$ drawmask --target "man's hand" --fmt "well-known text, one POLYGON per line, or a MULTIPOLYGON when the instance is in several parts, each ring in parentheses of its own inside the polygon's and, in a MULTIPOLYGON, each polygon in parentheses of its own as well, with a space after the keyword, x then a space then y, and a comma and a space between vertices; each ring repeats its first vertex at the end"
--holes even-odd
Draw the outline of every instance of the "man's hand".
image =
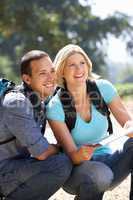
POLYGON ((48 149, 44 151, 41 155, 37 156, 36 159, 40 160, 44 160, 51 155, 57 154, 59 151, 58 145, 52 144, 51 143, 48 147, 48 149))

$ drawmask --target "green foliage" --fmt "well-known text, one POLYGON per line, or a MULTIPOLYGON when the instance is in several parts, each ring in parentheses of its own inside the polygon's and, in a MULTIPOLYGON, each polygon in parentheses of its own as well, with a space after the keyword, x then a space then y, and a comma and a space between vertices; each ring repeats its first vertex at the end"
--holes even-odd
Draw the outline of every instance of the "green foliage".
POLYGON ((128 65, 122 70, 121 70, 119 74, 120 80, 124 80, 129 79, 127 78, 132 76, 132 81, 133 79, 133 65, 131 64, 129 65, 128 65))
POLYGON ((88 5, 84 6, 81 5, 78 0, 36 0, 1 0, 0 3, 0 55, 11 57, 9 58, 13 64, 9 66, 12 67, 14 72, 17 74, 19 73, 18 67, 20 58, 24 53, 32 49, 37 49, 44 50, 49 53, 52 58, 56 55, 57 51, 66 44, 71 43, 78 44, 87 52, 93 63, 94 71, 98 73, 106 73, 106 70, 104 66, 104 61, 105 53, 103 49, 103 39, 108 39, 108 34, 112 34, 118 37, 123 33, 130 38, 132 30, 132 26, 130 24, 130 18, 122 14, 118 13, 103 20, 98 17, 92 15, 91 10, 91 6, 88 5))
POLYGON ((12 67, 12 63, 9 57, 5 56, 0 56, 0 64, 1 62, 0 71, 0 77, 4 77, 8 79, 13 80, 17 82, 19 81, 19 80, 18 76, 17 78, 14 72, 13 71, 11 65, 12 67))
POLYGON ((120 96, 123 97, 127 97, 128 96, 133 97, 133 83, 129 83, 131 84, 117 84, 116 87, 120 96))

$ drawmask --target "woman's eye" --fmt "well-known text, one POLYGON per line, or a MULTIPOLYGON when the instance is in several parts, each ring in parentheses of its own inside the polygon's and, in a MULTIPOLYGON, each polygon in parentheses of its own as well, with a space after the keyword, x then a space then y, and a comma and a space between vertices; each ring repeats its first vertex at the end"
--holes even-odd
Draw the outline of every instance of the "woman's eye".
POLYGON ((75 67, 75 64, 70 64, 72 65, 68 65, 71 67, 75 67))
POLYGON ((68 65, 68 67, 73 68, 75 68, 79 66, 82 66, 86 63, 83 61, 81 62, 78 63, 80 64, 72 64, 68 65))
POLYGON ((52 74, 56 72, 55 71, 54 69, 52 70, 51 71, 52 74))

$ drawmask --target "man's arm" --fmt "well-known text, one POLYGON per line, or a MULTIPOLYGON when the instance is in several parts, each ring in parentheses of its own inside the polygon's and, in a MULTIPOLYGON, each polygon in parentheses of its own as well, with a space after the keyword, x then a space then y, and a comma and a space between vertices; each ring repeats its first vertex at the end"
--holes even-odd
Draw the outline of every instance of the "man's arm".
POLYGON ((17 141, 18 140, 22 147, 26 147, 32 156, 40 160, 44 160, 45 159, 49 156, 54 154, 57 153, 57 149, 52 145, 49 145, 49 144, 45 137, 42 136, 41 131, 39 125, 35 122, 34 117, 32 106, 30 102, 23 94, 19 93, 10 93, 6 95, 4 100, 3 105, 5 108, 5 120, 6 126, 12 135, 16 137, 17 141))

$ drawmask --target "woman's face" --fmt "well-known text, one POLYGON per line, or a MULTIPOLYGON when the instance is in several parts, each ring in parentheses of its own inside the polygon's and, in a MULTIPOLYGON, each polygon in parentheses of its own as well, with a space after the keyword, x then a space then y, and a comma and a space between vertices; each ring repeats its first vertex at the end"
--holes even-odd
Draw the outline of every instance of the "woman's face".
POLYGON ((66 81, 67 85, 75 86, 76 85, 80 86, 81 85, 85 83, 88 76, 88 66, 85 59, 82 54, 78 53, 76 53, 72 55, 68 57, 68 58, 65 65, 63 73, 64 78, 66 81))

